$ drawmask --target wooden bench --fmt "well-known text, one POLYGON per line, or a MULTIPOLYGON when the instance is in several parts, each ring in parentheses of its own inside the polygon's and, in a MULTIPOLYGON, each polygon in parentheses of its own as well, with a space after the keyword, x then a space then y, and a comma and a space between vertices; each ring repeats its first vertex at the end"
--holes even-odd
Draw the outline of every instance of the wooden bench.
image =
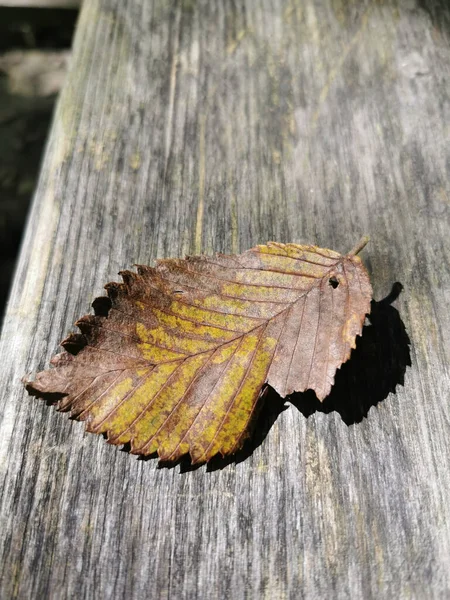
MULTIPOLYGON (((449 262, 450 8, 444 3, 398 3, 291 0, 259 3, 210 1, 85 0, 75 40, 73 64, 57 108, 16 274, 2 335, 0 453, 1 518, 0 598, 293 598, 450 598, 449 262), (280 414, 259 446, 245 460, 214 470, 158 469, 156 460, 142 461, 113 447, 25 393, 21 380, 25 373, 44 368, 67 332, 119 270, 163 256, 240 251, 269 240, 315 243, 345 252, 366 232, 372 239, 364 254, 378 301, 399 281, 405 287, 396 304, 411 339, 412 367, 406 370, 405 384, 369 411, 368 418, 348 426, 337 412, 315 412, 307 418, 293 406, 280 414)), ((362 363, 369 376, 374 364, 362 363)))

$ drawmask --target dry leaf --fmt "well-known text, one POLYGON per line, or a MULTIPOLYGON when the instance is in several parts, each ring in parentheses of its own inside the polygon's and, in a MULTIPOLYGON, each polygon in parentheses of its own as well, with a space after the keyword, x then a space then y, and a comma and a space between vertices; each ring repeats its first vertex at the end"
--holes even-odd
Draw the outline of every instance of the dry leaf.
POLYGON ((357 253, 368 240, 363 241, 346 256, 313 246, 269 242, 238 255, 199 256, 158 261, 156 267, 138 266, 137 272, 122 271, 123 283, 106 284, 108 297, 98 298, 92 303, 96 314, 83 317, 76 323, 82 334, 73 334, 61 343, 66 350, 52 359, 53 368, 39 373, 34 382, 25 382, 29 394, 59 401, 56 408, 86 422, 87 431, 105 434, 111 444, 130 444, 132 453, 147 455, 157 452, 161 460, 172 462, 189 453, 193 463, 206 462, 216 454, 227 455, 235 453, 243 444, 262 392, 268 383, 283 397, 295 391, 313 390, 321 401, 330 393, 336 371, 349 357, 370 306, 372 291, 368 275, 357 253))

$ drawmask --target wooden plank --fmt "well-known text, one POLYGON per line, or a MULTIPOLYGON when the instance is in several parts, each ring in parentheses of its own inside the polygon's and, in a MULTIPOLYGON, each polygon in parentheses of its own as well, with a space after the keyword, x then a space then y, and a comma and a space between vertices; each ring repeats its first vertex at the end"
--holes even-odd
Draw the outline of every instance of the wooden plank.
MULTIPOLYGON (((450 596, 450 442, 448 408, 449 386, 449 167, 449 7, 436 1, 428 14, 421 3, 337 2, 331 0, 168 2, 161 0, 92 0, 83 4, 75 44, 73 67, 59 102, 17 270, 2 336, 0 453, 1 521, 0 597, 5 598, 445 598, 450 596), (27 397, 19 380, 27 372, 43 368, 70 327, 121 268, 187 252, 238 251, 267 240, 312 242, 346 252, 363 232, 373 237, 365 253, 377 300, 398 280, 406 287, 397 304, 411 339, 412 368, 406 371, 405 386, 372 409, 362 422, 348 427, 336 412, 305 417, 292 406, 278 417, 263 443, 245 461, 211 472, 158 469, 155 461, 140 461, 83 432, 83 426, 27 397)), ((366 360, 360 367, 368 379, 376 366, 366 360)))

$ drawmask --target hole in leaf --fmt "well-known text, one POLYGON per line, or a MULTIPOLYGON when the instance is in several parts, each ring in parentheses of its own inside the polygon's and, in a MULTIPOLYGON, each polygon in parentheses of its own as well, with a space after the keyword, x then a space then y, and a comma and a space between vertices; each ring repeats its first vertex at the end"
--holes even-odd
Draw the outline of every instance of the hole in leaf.
POLYGON ((337 278, 334 276, 332 276, 329 280, 329 284, 335 289, 339 286, 339 282, 337 278))

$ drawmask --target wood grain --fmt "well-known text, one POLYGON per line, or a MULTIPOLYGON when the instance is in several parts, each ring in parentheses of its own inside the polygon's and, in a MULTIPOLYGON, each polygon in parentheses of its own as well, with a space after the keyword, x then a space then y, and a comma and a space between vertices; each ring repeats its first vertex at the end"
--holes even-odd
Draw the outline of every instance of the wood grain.
POLYGON ((75 44, 72 69, 58 105, 20 257, 2 335, 0 453, 0 598, 446 598, 450 596, 450 442, 449 407, 450 195, 449 10, 444 2, 349 3, 339 0, 261 2, 92 0, 83 4, 75 44), (397 279, 406 287, 397 304, 412 341, 412 367, 406 372, 405 385, 372 410, 363 422, 348 427, 337 413, 316 413, 307 419, 292 406, 280 415, 265 440, 247 460, 213 472, 157 468, 156 461, 140 461, 84 432, 82 427, 27 396, 20 381, 23 374, 44 368, 60 341, 119 270, 163 256, 183 256, 186 252, 240 251, 267 240, 312 243, 346 253, 364 232, 372 236, 364 255, 378 300, 397 279))

